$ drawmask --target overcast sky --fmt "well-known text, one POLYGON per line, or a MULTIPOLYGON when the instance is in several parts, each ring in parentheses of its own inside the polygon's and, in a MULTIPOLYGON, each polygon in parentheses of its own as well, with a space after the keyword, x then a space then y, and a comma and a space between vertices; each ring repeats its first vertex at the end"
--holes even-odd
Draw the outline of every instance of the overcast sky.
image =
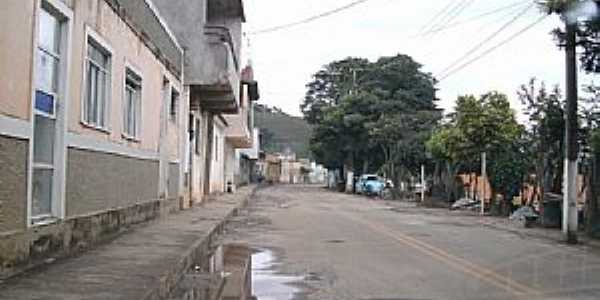
MULTIPOLYGON (((451 2, 458 3, 462 1, 448 0, 371 0, 344 11, 310 23, 271 33, 248 35, 250 45, 246 54, 252 58, 261 91, 261 103, 279 107, 292 115, 300 115, 299 106, 305 92, 305 84, 310 81, 312 75, 327 63, 350 56, 367 58, 371 60, 400 53, 410 55, 424 66, 423 70, 438 77, 443 70, 512 19, 526 8, 531 1, 507 0, 473 0, 450 24, 459 23, 477 16, 520 1, 524 4, 429 35, 418 35, 421 29, 440 11, 451 2)), ((440 104, 446 110, 453 108, 457 96, 463 94, 480 94, 492 90, 498 90, 509 95, 514 108, 518 110, 520 105, 515 92, 520 84, 526 83, 530 77, 534 76, 551 84, 562 84, 564 80, 564 55, 556 46, 549 31, 561 25, 557 16, 550 16, 537 25, 487 56, 438 83, 440 104)), ((352 0, 245 0, 247 19, 245 31, 250 32, 303 19, 348 4, 352 0)), ((531 7, 528 11, 469 58, 474 57, 536 21, 542 14, 537 7, 531 7)))

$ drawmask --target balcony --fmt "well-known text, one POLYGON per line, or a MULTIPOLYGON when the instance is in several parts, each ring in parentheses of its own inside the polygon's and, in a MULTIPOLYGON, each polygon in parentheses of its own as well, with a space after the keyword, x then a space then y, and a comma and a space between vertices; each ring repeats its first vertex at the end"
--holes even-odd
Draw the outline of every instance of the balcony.
MULTIPOLYGON (((233 126, 227 127, 225 134, 226 136, 226 141, 233 146, 233 148, 239 149, 243 149, 252 148, 253 146, 252 132, 248 130, 248 127, 243 125, 238 122, 236 122, 234 126, 233 126)), ((224 116, 229 123, 231 120, 228 116, 224 116)))
POLYGON ((239 63, 232 36, 229 29, 224 26, 213 26, 207 25, 204 29, 205 42, 202 58, 198 67, 198 79, 190 86, 191 92, 191 101, 192 109, 196 109, 201 108, 215 113, 234 114, 238 112, 240 95, 240 84, 239 63))
POLYGON ((239 110, 237 114, 232 114, 223 116, 229 125, 225 130, 225 135, 227 142, 231 144, 234 148, 241 149, 253 147, 253 142, 252 117, 252 106, 249 106, 244 99, 247 95, 242 95, 242 103, 245 103, 239 110))

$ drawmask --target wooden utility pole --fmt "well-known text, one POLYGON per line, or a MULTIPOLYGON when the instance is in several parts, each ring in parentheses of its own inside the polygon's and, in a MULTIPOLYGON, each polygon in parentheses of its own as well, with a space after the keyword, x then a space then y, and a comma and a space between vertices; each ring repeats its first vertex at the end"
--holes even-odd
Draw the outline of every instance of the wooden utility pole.
POLYGON ((566 109, 565 158, 564 171, 563 194, 563 213, 562 228, 565 239, 569 243, 577 243, 578 216, 577 205, 577 190, 576 185, 578 152, 579 150, 577 138, 578 125, 577 122, 577 68, 576 55, 576 34, 577 26, 576 22, 570 22, 565 19, 566 29, 565 35, 566 39, 565 51, 566 55, 566 109))

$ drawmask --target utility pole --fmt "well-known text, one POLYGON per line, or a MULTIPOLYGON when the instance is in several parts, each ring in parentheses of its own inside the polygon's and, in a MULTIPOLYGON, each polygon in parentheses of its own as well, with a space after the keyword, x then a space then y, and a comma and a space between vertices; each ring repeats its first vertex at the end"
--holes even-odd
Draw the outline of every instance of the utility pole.
POLYGON ((352 69, 353 77, 353 86, 352 90, 354 90, 356 87, 357 75, 357 71, 356 69, 352 69))
POLYGON ((423 203, 425 199, 426 184, 425 179, 425 165, 421 165, 421 203, 423 203))
POLYGON ((351 95, 355 94, 355 92, 357 84, 357 73, 358 71, 362 71, 365 69, 361 68, 351 68, 352 74, 352 87, 349 92, 350 96, 351 95))
POLYGON ((483 189, 482 187, 481 203, 481 207, 480 214, 483 215, 485 214, 485 202, 487 178, 487 156, 486 152, 482 152, 481 155, 481 164, 482 184, 483 189))
POLYGON ((564 237, 568 243, 577 243, 577 237, 578 221, 576 181, 577 171, 577 161, 579 148, 577 138, 577 131, 578 127, 577 120, 577 73, 576 50, 576 38, 577 22, 570 22, 565 18, 566 29, 565 33, 566 41, 565 49, 566 57, 566 120, 565 147, 564 179, 563 188, 563 215, 562 226, 564 237))

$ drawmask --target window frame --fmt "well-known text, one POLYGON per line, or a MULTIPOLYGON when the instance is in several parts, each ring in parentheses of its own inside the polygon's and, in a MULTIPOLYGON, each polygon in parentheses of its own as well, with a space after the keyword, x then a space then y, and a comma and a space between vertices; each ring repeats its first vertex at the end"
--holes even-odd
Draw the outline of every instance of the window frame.
POLYGON ((65 194, 66 186, 66 139, 70 97, 69 93, 71 74, 74 13, 64 2, 57 0, 41 0, 35 4, 35 14, 33 45, 31 49, 33 58, 31 68, 32 75, 31 94, 31 105, 30 116, 32 121, 30 126, 27 180, 26 227, 30 228, 54 223, 66 216, 65 194), (42 89, 38 89, 38 65, 39 61, 38 52, 44 48, 47 54, 47 48, 40 45, 40 15, 43 10, 59 18, 60 33, 57 38, 61 40, 58 51, 59 58, 58 69, 58 76, 55 83, 56 91, 52 94, 55 98, 53 105, 54 110, 51 115, 36 109, 36 91, 47 92, 42 89), (44 117, 54 120, 55 124, 54 159, 53 166, 35 163, 34 153, 35 135, 35 128, 34 124, 36 116, 44 117), (33 215, 33 189, 34 172, 36 170, 53 170, 52 179, 50 213, 46 214, 33 215))
MULTIPOLYGON (((50 91, 39 86, 37 79, 33 82, 34 90, 35 92, 33 110, 34 115, 40 115, 51 119, 56 120, 58 107, 57 103, 60 96, 60 82, 55 82, 56 80, 60 81, 63 60, 66 58, 61 53, 62 47, 60 45, 58 50, 49 49, 44 45, 41 44, 39 38, 39 28, 40 24, 37 24, 36 29, 36 42, 34 46, 34 52, 35 62, 33 65, 34 72, 38 74, 40 73, 39 66, 39 58, 40 52, 52 59, 58 68, 52 79, 50 91), (52 113, 48 113, 37 109, 37 92, 40 92, 52 97, 52 113), (57 75, 60 78, 56 78, 57 75)), ((60 20, 59 18, 65 18, 65 15, 51 3, 47 2, 43 2, 36 16, 38 22, 40 22, 41 14, 44 11, 56 19, 59 23, 57 24, 59 29, 58 36, 55 36, 56 39, 63 40, 64 30, 64 20, 60 20)))
POLYGON ((171 88, 169 98, 169 121, 175 124, 178 124, 179 114, 179 108, 180 104, 181 94, 174 86, 171 86, 171 88))
POLYGON ((87 127, 110 134, 111 129, 111 116, 113 81, 113 63, 114 51, 110 44, 98 33, 86 24, 85 33, 85 43, 83 55, 83 64, 82 68, 83 72, 83 76, 81 95, 81 116, 80 120, 81 124, 87 127), (102 70, 103 68, 91 60, 88 55, 90 44, 92 44, 107 56, 108 60, 108 68, 106 68, 106 79, 104 111, 104 120, 105 124, 103 126, 87 121, 87 98, 88 64, 91 63, 102 70))
POLYGON ((144 80, 141 72, 126 61, 123 75, 122 110, 122 127, 121 134, 124 139, 135 142, 141 142, 142 118, 142 106, 143 84, 144 80), (127 132, 127 124, 129 121, 128 116, 130 112, 127 109, 128 100, 127 97, 128 86, 130 81, 134 81, 137 87, 133 89, 137 95, 134 108, 135 124, 134 133, 127 132), (138 77, 136 78, 130 78, 132 77, 138 77))

